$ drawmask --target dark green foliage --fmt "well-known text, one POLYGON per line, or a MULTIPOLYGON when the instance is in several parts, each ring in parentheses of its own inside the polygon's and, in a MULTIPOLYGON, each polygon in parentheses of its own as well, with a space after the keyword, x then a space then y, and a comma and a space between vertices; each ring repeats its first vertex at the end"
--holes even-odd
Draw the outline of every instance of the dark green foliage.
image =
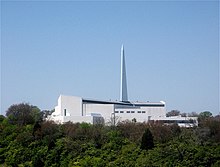
POLYGON ((40 109, 35 106, 32 106, 26 103, 22 103, 18 104, 15 104, 10 106, 6 112, 6 116, 7 116, 10 122, 10 123, 15 124, 21 125, 32 124, 36 122, 41 120, 41 116, 40 109))
POLYGON ((0 116, 0 122, 2 122, 5 118, 5 116, 1 115, 0 116))
POLYGON ((212 116, 212 113, 209 111, 203 111, 205 112, 201 112, 199 115, 200 118, 208 118, 212 116))
POLYGON ((140 148, 143 150, 148 150, 153 148, 154 146, 153 136, 150 130, 147 128, 144 133, 142 137, 141 144, 140 148))
POLYGON ((9 117, 0 117, 0 166, 20 166, 47 167, 51 166, 58 167, 60 166, 65 167, 71 166, 86 167, 113 167, 117 166, 124 167, 165 166, 187 166, 191 167, 198 166, 208 166, 219 167, 220 163, 220 121, 219 117, 209 117, 203 120, 201 127, 188 128, 181 128, 176 125, 168 126, 163 125, 157 122, 149 123, 138 123, 128 121, 119 123, 118 126, 111 127, 102 125, 93 125, 85 123, 79 124, 74 124, 69 122, 64 124, 58 124, 48 121, 37 121, 32 124, 27 123, 19 124, 12 122, 9 117))

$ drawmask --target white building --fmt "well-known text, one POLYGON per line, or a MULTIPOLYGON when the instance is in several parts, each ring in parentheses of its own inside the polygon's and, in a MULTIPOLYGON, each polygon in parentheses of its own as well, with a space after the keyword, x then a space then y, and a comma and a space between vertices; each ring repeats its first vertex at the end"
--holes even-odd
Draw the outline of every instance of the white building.
POLYGON ((110 122, 117 121, 131 120, 135 118, 137 122, 146 122, 151 119, 158 118, 166 116, 165 106, 165 102, 151 103, 150 102, 142 103, 122 102, 104 101, 85 99, 80 97, 60 95, 58 102, 58 106, 55 107, 55 111, 52 115, 51 119, 52 119, 61 123, 70 121, 73 122, 79 122, 96 123, 100 121, 104 121, 106 123, 110 122))
POLYGON ((126 72, 124 52, 124 48, 122 45, 121 52, 121 74, 120 97, 120 101, 104 101, 88 99, 83 98, 74 96, 59 95, 58 104, 55 108, 55 113, 54 111, 49 119, 62 123, 70 121, 75 123, 78 122, 85 122, 93 124, 105 121, 105 124, 111 123, 116 124, 118 121, 131 120, 135 119, 138 122, 147 122, 150 120, 158 120, 169 119, 166 116, 165 102, 162 101, 153 103, 151 102, 129 102, 127 93, 126 72))
POLYGON ((174 124, 178 124, 181 127, 187 127, 187 128, 189 127, 198 126, 198 117, 183 117, 179 115, 180 116, 164 117, 159 117, 152 120, 154 121, 158 121, 164 124, 170 125, 174 124))

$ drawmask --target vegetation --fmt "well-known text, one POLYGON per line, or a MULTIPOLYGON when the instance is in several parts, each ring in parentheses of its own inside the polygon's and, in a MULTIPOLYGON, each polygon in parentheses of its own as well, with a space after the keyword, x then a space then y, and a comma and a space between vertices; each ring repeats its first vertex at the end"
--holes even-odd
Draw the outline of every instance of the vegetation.
POLYGON ((150 130, 147 128, 144 133, 142 137, 141 144, 140 148, 144 150, 152 149, 154 146, 153 136, 150 130))
POLYGON ((7 113, 7 117, 0 116, 0 163, 3 166, 21 167, 26 166, 37 166, 35 167, 52 166, 56 167, 75 166, 77 167, 82 166, 87 167, 91 166, 98 167, 111 167, 120 166, 124 167, 161 166, 211 166, 216 167, 220 166, 220 116, 215 117, 206 113, 202 113, 199 122, 199 127, 189 128, 181 128, 176 125, 166 126, 156 122, 150 123, 138 123, 135 121, 118 122, 117 126, 91 125, 86 123, 74 124, 70 122, 63 124, 56 124, 53 122, 43 120, 44 114, 38 110, 33 112, 34 107, 27 104, 17 104, 18 112, 10 107, 7 113), (19 108, 24 105, 24 110, 19 108), (29 117, 26 120, 25 116, 29 117))
POLYGON ((169 112, 167 112, 166 116, 168 117, 175 116, 179 116, 180 115, 180 111, 176 110, 172 110, 169 112))

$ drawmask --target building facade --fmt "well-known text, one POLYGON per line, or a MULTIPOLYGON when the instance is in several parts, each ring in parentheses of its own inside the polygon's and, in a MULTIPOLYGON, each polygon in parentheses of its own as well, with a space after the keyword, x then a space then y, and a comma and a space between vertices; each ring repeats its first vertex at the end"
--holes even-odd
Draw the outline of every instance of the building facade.
POLYGON ((52 113, 51 118, 53 120, 62 123, 70 121, 73 122, 85 122, 94 124, 100 121, 107 123, 105 124, 121 121, 130 120, 134 119, 138 122, 147 122, 150 120, 162 117, 166 117, 165 102, 152 103, 148 102, 144 103, 137 102, 133 103, 132 102, 102 101, 96 100, 84 99, 80 97, 72 96, 60 95, 58 100, 58 104, 55 108, 55 112, 52 113))

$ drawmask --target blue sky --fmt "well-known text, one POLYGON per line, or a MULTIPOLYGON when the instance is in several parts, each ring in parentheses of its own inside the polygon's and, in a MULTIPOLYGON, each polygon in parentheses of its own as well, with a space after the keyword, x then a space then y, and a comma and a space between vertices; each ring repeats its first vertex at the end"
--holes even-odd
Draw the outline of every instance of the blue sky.
POLYGON ((124 44, 126 60, 128 89, 128 96, 131 101, 166 101, 167 111, 175 109, 185 112, 201 112, 207 110, 215 114, 219 114, 219 1, 176 1, 108 2, 99 2, 49 1, 45 2, 41 1, 28 2, 24 1, 1 1, 1 114, 5 114, 5 112, 10 105, 15 103, 26 102, 37 106, 41 109, 53 109, 57 103, 58 96, 62 94, 79 96, 103 100, 114 100, 119 99, 120 75, 120 53, 121 45, 124 44))

